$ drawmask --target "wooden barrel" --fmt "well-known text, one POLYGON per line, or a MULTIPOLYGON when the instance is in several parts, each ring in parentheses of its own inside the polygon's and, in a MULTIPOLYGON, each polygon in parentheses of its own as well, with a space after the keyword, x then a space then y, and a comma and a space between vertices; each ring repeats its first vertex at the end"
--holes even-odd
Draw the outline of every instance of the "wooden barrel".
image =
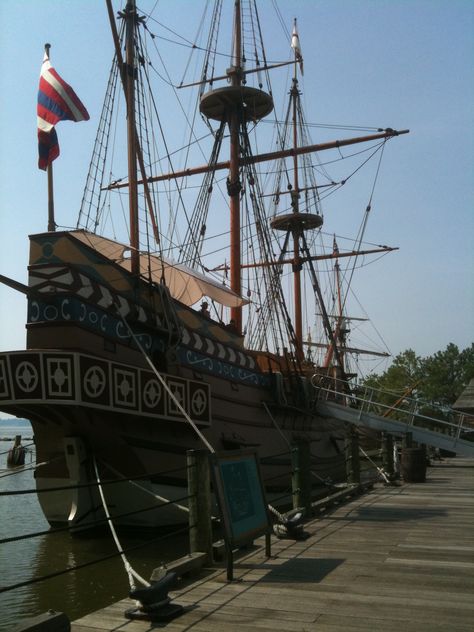
POLYGON ((401 452, 401 472, 403 480, 406 482, 416 483, 425 482, 426 478, 426 458, 425 449, 421 447, 415 448, 403 448, 401 452))

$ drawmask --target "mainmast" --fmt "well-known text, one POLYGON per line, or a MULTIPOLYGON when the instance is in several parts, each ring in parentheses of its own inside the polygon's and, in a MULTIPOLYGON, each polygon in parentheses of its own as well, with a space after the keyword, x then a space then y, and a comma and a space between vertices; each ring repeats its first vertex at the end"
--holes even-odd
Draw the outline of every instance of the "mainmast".
MULTIPOLYGON (((273 101, 271 96, 261 90, 245 85, 242 80, 243 75, 242 58, 242 31, 241 8, 240 0, 235 0, 234 6, 233 50, 232 66, 226 71, 231 85, 206 92, 201 98, 200 109, 203 115, 210 119, 226 122, 229 128, 230 138, 230 160, 226 165, 229 169, 227 187, 230 200, 230 279, 231 289, 240 295, 242 287, 241 278, 241 265, 240 195, 242 188, 242 184, 240 180, 240 168, 245 158, 242 154, 240 138, 245 131, 247 120, 257 121, 270 113, 273 109, 273 101)), ((242 307, 233 307, 230 312, 238 333, 242 332, 242 307)))
MULTIPOLYGON (((303 360, 303 348, 302 344, 303 338, 302 310, 301 287, 301 271, 302 265, 300 259, 300 233, 297 227, 293 233, 294 251, 294 262, 293 266, 294 282, 294 321, 296 355, 298 360, 303 360)), ((295 58, 294 71, 294 77, 290 94, 292 102, 293 132, 293 148, 296 150, 298 146, 298 136, 297 113, 299 93, 298 87, 297 68, 297 61, 300 53, 295 46, 294 53, 295 58)), ((299 201, 300 195, 298 173, 298 155, 295 150, 293 158, 293 188, 291 192, 292 208, 294 214, 299 214, 299 201)), ((296 32, 296 18, 295 20, 294 32, 296 32)))
MULTIPOLYGON (((240 223, 240 198, 241 184, 239 174, 240 142, 239 140, 240 122, 239 109, 235 107, 229 111, 230 145, 230 166, 227 186, 230 199, 230 277, 231 287, 240 297, 241 293, 241 246, 240 223)), ((233 66, 226 71, 230 78, 232 87, 239 89, 242 85, 241 46, 241 17, 240 0, 235 0, 234 17, 233 66)), ((242 308, 231 308, 231 317, 238 332, 242 332, 242 308)))

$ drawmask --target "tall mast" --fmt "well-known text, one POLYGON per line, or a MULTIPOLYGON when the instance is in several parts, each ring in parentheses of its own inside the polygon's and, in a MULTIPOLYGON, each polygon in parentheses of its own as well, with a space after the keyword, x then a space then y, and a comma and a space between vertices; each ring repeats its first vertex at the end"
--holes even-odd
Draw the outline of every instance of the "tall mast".
MULTIPOLYGON (((239 109, 233 107, 230 112, 229 124, 230 132, 230 161, 228 185, 228 191, 230 198, 230 275, 231 289, 241 296, 241 262, 240 207, 240 196, 241 186, 239 175, 240 142, 239 138, 240 122, 239 109)), ((240 0, 235 0, 234 11, 233 58, 233 65, 227 72, 231 80, 232 87, 240 88, 242 84, 241 49, 241 15, 240 0)), ((242 330, 242 311, 240 307, 233 307, 231 311, 231 317, 239 334, 242 330)))
POLYGON ((130 242, 131 250, 131 272, 138 277, 140 270, 139 239, 138 210, 137 165, 136 161, 137 147, 135 119, 135 57, 134 53, 135 43, 135 32, 137 17, 135 0, 129 0, 124 11, 124 17, 126 21, 126 51, 125 70, 123 74, 125 78, 125 89, 127 108, 128 165, 129 193, 130 242))
MULTIPOLYGON (((303 360, 303 348, 302 344, 303 338, 302 311, 301 284, 300 238, 299 228, 297 224, 293 233, 294 251, 294 262, 293 266, 294 284, 294 311, 295 349, 298 360, 303 360)), ((292 101, 293 115, 293 147, 295 151, 293 158, 293 188, 291 192, 292 208, 294 214, 299 214, 299 200, 300 196, 298 172, 298 155, 296 151, 298 144, 297 110, 299 93, 298 89, 297 70, 297 59, 298 53, 296 48, 294 52, 295 57, 294 74, 292 88, 290 93, 292 101)), ((295 20, 295 29, 296 27, 296 18, 295 20)))
MULTIPOLYGON (((323 364, 323 367, 328 368, 330 365, 335 351, 333 342, 338 342, 341 338, 341 334, 344 321, 343 312, 343 307, 340 276, 340 268, 338 259, 339 251, 335 238, 334 237, 333 253, 336 257, 336 261, 334 267, 336 288, 337 292, 338 309, 336 325, 334 331, 334 340, 329 342, 323 364)), ((344 356, 342 352, 340 354, 341 368, 344 373, 344 368, 343 364, 344 360, 344 356)))
POLYGON ((318 229, 322 224, 322 218, 318 213, 314 214, 306 212, 301 212, 299 203, 300 193, 298 166, 298 158, 300 151, 298 147, 298 129, 300 108, 299 103, 300 93, 298 89, 297 62, 299 63, 302 71, 302 59, 295 19, 291 44, 294 51, 294 75, 290 92, 290 105, 292 113, 293 137, 293 147, 290 154, 293 158, 293 184, 291 188, 291 213, 276 216, 271 220, 271 225, 274 230, 285 231, 288 239, 290 232, 293 238, 293 276, 294 298, 294 339, 295 357, 300 362, 304 359, 303 346, 302 302, 301 291, 301 272, 303 260, 310 261, 310 268, 314 290, 321 307, 327 333, 331 338, 332 332, 322 298, 318 281, 312 264, 307 242, 305 235, 305 231, 318 229), (301 256, 301 247, 302 245, 305 257, 301 256))
MULTIPOLYGON (((228 192, 230 199, 230 273, 231 289, 240 295, 242 287, 241 280, 241 264, 240 195, 242 187, 240 179, 240 166, 251 163, 247 156, 241 156, 242 152, 240 140, 241 133, 245 133, 247 120, 257 121, 266 116, 273 110, 273 101, 271 96, 259 89, 245 85, 242 80, 243 73, 242 62, 242 36, 241 5, 240 0, 235 0, 234 5, 233 49, 232 66, 226 71, 231 85, 211 90, 201 96, 200 112, 209 119, 224 121, 228 124, 230 137, 230 160, 224 164, 229 170, 227 185, 228 192)), ((236 330, 242 332, 242 307, 233 307, 231 311, 231 317, 235 322, 236 330)), ((208 165, 205 170, 210 170, 208 165)))

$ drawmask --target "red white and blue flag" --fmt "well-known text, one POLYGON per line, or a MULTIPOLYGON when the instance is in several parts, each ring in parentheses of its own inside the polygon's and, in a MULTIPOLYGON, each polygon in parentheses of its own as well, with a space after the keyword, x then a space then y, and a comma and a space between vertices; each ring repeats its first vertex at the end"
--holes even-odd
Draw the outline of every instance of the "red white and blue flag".
POLYGON ((51 65, 48 54, 45 53, 40 76, 37 110, 39 153, 39 168, 45 170, 59 155, 59 146, 55 126, 60 120, 71 120, 77 122, 90 119, 86 109, 71 87, 61 78, 51 65))

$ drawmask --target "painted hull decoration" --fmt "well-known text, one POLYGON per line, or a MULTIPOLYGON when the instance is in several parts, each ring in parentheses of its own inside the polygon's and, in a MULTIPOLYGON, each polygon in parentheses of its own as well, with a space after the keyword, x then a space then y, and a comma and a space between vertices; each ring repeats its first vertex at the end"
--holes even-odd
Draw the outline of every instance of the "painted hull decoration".
MULTIPOLYGON (((160 419, 184 420, 183 415, 163 388, 153 372, 79 353, 39 352, 0 353, 0 401, 10 405, 35 404, 45 406, 49 404, 101 409, 116 413, 129 413, 160 419)), ((188 414, 196 423, 209 425, 211 421, 209 385, 204 382, 163 374, 167 384, 188 414)))

